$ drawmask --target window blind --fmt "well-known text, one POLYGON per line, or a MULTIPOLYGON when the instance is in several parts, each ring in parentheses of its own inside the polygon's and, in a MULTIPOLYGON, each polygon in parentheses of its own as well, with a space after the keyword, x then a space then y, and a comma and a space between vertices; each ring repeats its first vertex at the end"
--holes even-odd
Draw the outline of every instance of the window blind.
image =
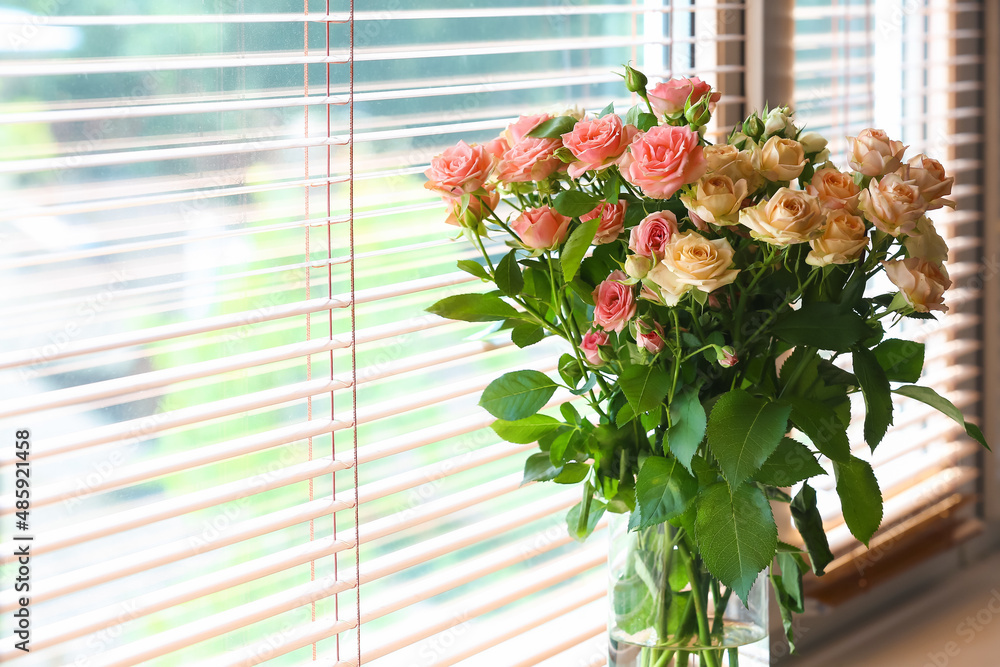
MULTIPOLYGON (((483 326, 440 320, 422 309, 447 294, 482 288, 454 262, 473 255, 448 237, 441 205, 421 189, 421 173, 435 154, 459 140, 490 140, 516 116, 546 107, 630 105, 615 71, 631 60, 655 78, 697 73, 723 91, 714 138, 742 113, 742 3, 652 0, 581 3, 505 2, 470 8, 452 2, 372 0, 355 10, 344 0, 179 0, 153 14, 143 2, 37 2, 1 14, 0 180, 10 194, 0 214, 5 229, 0 259, 6 327, 0 330, 0 415, 5 431, 32 430, 32 651, 15 650, 10 622, 16 591, 0 590, 0 661, 14 665, 404 665, 604 665, 604 539, 601 530, 584 546, 568 541, 563 516, 578 498, 559 487, 519 484, 527 448, 499 442, 475 401, 492 377, 520 367, 553 370, 557 349, 545 343, 522 351, 483 326)), ((0 451, 3 582, 12 581, 13 457, 0 451)))
MULTIPOLYGON (((923 152, 939 160, 956 180, 953 194, 958 208, 936 210, 930 215, 950 247, 948 270, 954 285, 945 297, 951 311, 935 320, 906 320, 890 332, 926 343, 927 362, 921 383, 938 389, 971 417, 979 411, 981 330, 979 312, 983 277, 981 259, 982 175, 982 2, 823 0, 797 0, 795 10, 795 102, 798 118, 831 139, 830 148, 837 165, 846 165, 846 138, 867 127, 879 127, 909 146, 907 158, 923 152)), ((856 426, 854 453, 871 460, 886 500, 883 527, 871 545, 881 554, 906 533, 926 529, 932 520, 954 515, 973 517, 978 447, 961 432, 916 402, 907 399, 896 402, 895 424, 874 455, 868 451, 856 426)), ((865 551, 844 526, 832 477, 817 492, 832 548, 840 558, 827 569, 831 572, 864 557, 865 551)), ((857 405, 855 419, 860 423, 864 406, 857 405)))

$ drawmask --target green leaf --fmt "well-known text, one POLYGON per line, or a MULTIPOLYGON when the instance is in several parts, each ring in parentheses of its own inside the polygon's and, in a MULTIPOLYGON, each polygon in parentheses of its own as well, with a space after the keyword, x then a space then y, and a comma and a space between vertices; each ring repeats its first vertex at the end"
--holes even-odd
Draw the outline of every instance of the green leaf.
POLYGON ((535 138, 557 138, 566 133, 572 130, 578 119, 572 116, 557 116, 541 123, 531 130, 527 136, 535 138))
POLYGON ((583 373, 580 368, 577 358, 570 354, 564 353, 560 358, 558 364, 559 374, 569 387, 575 387, 583 377, 583 373))
POLYGON ((639 471, 636 483, 636 510, 630 518, 629 529, 640 529, 662 523, 682 514, 688 507, 698 491, 698 482, 676 459, 668 459, 658 456, 650 456, 645 461, 639 471))
POLYGON ((625 124, 636 126, 638 123, 639 116, 643 113, 642 109, 643 109, 642 105, 637 104, 630 108, 627 112, 624 120, 625 124))
POLYGON ((584 480, 589 472, 591 467, 589 464, 576 462, 572 462, 565 465, 559 474, 553 478, 554 482, 562 484, 574 484, 584 480))
POLYGON ((644 132, 657 125, 658 123, 657 118, 652 114, 643 112, 639 114, 636 122, 636 126, 639 130, 644 132))
POLYGON ((597 217, 580 224, 571 234, 560 252, 560 260, 564 281, 568 283, 573 280, 587 251, 592 244, 601 220, 597 217))
POLYGON ((604 198, 608 203, 613 205, 618 203, 620 192, 620 178, 617 171, 613 170, 609 172, 610 176, 603 189, 604 198))
POLYGON ((557 476, 560 472, 560 468, 552 466, 547 453, 536 453, 528 457, 525 462, 522 485, 535 481, 546 481, 551 480, 557 476))
POLYGON ((881 492, 870 463, 853 456, 848 464, 834 462, 834 471, 836 478, 836 488, 841 501, 845 522, 853 535, 867 546, 873 534, 877 531, 883 516, 883 504, 881 492))
POLYGON ((568 190, 561 193, 554 198, 554 206, 559 213, 565 216, 572 217, 578 217, 591 211, 600 203, 601 199, 597 197, 578 190, 568 190))
POLYGON ((982 431, 973 423, 965 421, 962 411, 955 407, 955 404, 929 387, 921 387, 917 385, 908 385, 894 390, 897 394, 911 398, 926 404, 965 427, 965 431, 971 438, 990 451, 994 451, 988 445, 982 431))
POLYGON ((888 379, 875 355, 868 349, 859 347, 853 351, 854 370, 862 390, 866 407, 866 415, 864 425, 864 438, 873 451, 884 437, 889 425, 893 423, 893 410, 888 379))
POLYGON ((987 443, 983 434, 977 425, 965 421, 964 417, 958 408, 931 388, 914 385, 907 385, 893 390, 898 394, 920 401, 939 411, 959 424, 964 426, 967 434, 978 442, 988 450, 992 451, 987 443))
POLYGON ((505 441, 516 444, 530 444, 535 442, 540 438, 562 426, 561 422, 547 415, 535 414, 516 421, 510 421, 499 419, 491 425, 492 430, 505 441))
POLYGON ((824 468, 817 462, 812 453, 806 446, 790 438, 785 437, 775 450, 753 477, 755 481, 768 485, 778 487, 788 487, 813 476, 826 474, 824 468))
POLYGON ((520 294, 524 286, 524 281, 516 257, 516 251, 512 250, 504 256, 496 266, 495 277, 495 282, 497 286, 504 295, 512 297, 520 294))
POLYGON ((807 482, 801 488, 790 505, 790 511, 795 525, 806 546, 814 573, 819 576, 823 574, 827 565, 834 560, 823 526, 823 521, 817 506, 815 490, 807 482))
POLYGON ((614 102, 610 102, 598 115, 597 118, 602 118, 607 115, 614 113, 614 102))
POLYGON ((500 419, 515 421, 536 414, 552 396, 558 385, 545 374, 535 370, 521 370, 507 373, 491 382, 483 392, 479 404, 494 416, 500 419))
POLYGON ((567 514, 567 527, 571 537, 578 541, 583 541, 592 534, 598 523, 606 511, 606 505, 602 502, 595 499, 591 501, 588 514, 586 518, 586 525, 583 532, 579 531, 580 515, 583 503, 579 503, 569 510, 567 514))
POLYGON ((456 295, 444 298, 427 308, 427 312, 449 319, 476 322, 498 321, 513 317, 519 317, 519 313, 511 306, 495 294, 486 294, 472 293, 456 295))
POLYGON ((757 471, 777 447, 786 432, 790 407, 755 397, 742 390, 734 390, 722 395, 713 408, 707 425, 708 445, 715 456, 725 477, 731 486, 736 487, 757 471))
POLYGON ((909 383, 913 383, 919 380, 923 368, 925 348, 924 344, 911 341, 896 339, 887 339, 874 348, 873 352, 878 362, 884 371, 888 380, 909 383))
POLYGON ((458 268, 478 278, 485 280, 490 280, 489 276, 483 266, 474 260, 468 259, 464 260, 458 260, 457 263, 458 268))
POLYGON ((517 324, 512 330, 511 335, 512 342, 520 348, 524 348, 539 342, 544 338, 544 331, 541 326, 528 322, 517 324))
POLYGON ((665 370, 655 365, 635 365, 626 367, 619 377, 619 384, 633 411, 637 415, 658 407, 669 392, 671 384, 671 377, 665 370))
POLYGON ((805 305, 798 310, 790 312, 775 323, 773 333, 778 338, 795 346, 810 346, 822 349, 844 352, 849 350, 854 344, 868 335, 870 331, 861 317, 852 312, 843 312, 838 304, 827 302, 813 302, 805 305))
POLYGON ((706 432, 707 418, 704 408, 700 401, 698 389, 690 386, 675 396, 674 400, 669 407, 672 423, 666 434, 669 450, 684 466, 688 471, 693 473, 691 461, 706 432))
POLYGON ((791 422, 804 433, 821 453, 834 461, 847 462, 850 457, 850 444, 847 433, 847 426, 840 418, 835 410, 826 404, 796 396, 783 401, 791 406, 791 422))
POLYGON ((706 488, 699 495, 695 525, 696 540, 708 570, 725 585, 733 589, 746 605, 749 593, 759 573, 770 564, 776 552, 778 531, 767 499, 757 485, 735 485, 731 496, 727 483, 717 483, 706 488))

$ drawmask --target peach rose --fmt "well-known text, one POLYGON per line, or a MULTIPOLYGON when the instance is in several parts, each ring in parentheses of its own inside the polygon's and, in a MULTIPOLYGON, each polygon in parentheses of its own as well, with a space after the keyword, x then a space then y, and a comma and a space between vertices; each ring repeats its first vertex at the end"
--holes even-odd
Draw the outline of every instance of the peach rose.
POLYGON ((641 256, 660 259, 665 255, 667 245, 678 232, 676 216, 671 211, 660 211, 649 214, 630 232, 629 249, 641 256))
POLYGON ((772 136, 758 150, 753 153, 753 165, 763 177, 770 181, 791 181, 799 176, 807 163, 802 145, 793 139, 788 139, 778 136, 772 136))
POLYGON ((679 235, 667 246, 667 255, 648 272, 647 278, 657 286, 664 303, 669 306, 676 305, 684 294, 692 288, 708 293, 733 282, 740 271, 730 268, 733 262, 734 250, 727 240, 722 238, 709 240, 694 231, 690 231, 679 235))
POLYGON ((760 202, 756 206, 740 210, 739 222, 750 229, 753 237, 773 245, 788 245, 806 242, 821 235, 826 218, 817 198, 805 192, 781 187, 769 200, 760 202))
POLYGON ((618 163, 623 177, 649 197, 667 199, 683 186, 695 181, 705 173, 707 167, 700 141, 700 135, 687 127, 657 126, 644 133, 638 133, 618 163))
POLYGON ((951 193, 955 178, 947 176, 944 168, 940 162, 925 155, 919 154, 908 161, 906 165, 902 166, 899 173, 904 180, 911 180, 915 182, 923 198, 927 203, 928 210, 934 210, 944 206, 955 207, 955 203, 945 198, 951 193))
POLYGON ((661 351, 665 346, 664 338, 665 334, 663 327, 657 322, 653 322, 652 327, 640 319, 636 321, 636 341, 639 346, 645 349, 651 354, 655 354, 661 351))
POLYGON ((704 153, 708 167, 707 173, 727 176, 735 183, 740 180, 746 181, 749 192, 753 192, 763 183, 763 179, 753 166, 753 150, 738 150, 735 146, 727 144, 717 144, 704 147, 704 153))
MULTIPOLYGON (((685 104, 689 99, 692 106, 711 91, 711 86, 697 77, 687 78, 680 77, 668 80, 657 85, 647 92, 649 102, 656 116, 662 120, 665 116, 671 115, 684 111, 685 104)), ((716 102, 720 99, 722 93, 713 93, 709 99, 709 108, 710 112, 714 111, 716 102)))
POLYGON ((860 193, 859 208, 877 228, 893 236, 897 236, 901 233, 908 234, 913 231, 917 221, 925 212, 927 204, 921 195, 919 187, 912 181, 905 181, 897 174, 892 173, 879 178, 873 178, 868 187, 860 193))
POLYGON ((880 176, 894 171, 899 168, 906 147, 899 141, 891 140, 883 130, 873 129, 865 129, 855 137, 847 137, 849 148, 849 164, 854 170, 871 177, 880 176))
POLYGON ((485 194, 470 194, 468 206, 463 214, 462 212, 461 197, 450 196, 442 197, 442 199, 448 207, 449 214, 445 221, 448 224, 463 227, 475 228, 479 222, 489 217, 490 213, 496 209, 500 201, 500 194, 495 191, 495 186, 491 184, 485 186, 485 194))
POLYGON ((888 277, 899 289, 906 302, 918 312, 929 312, 933 310, 947 312, 948 308, 943 303, 944 292, 951 287, 952 283, 944 269, 924 259, 913 257, 909 258, 882 262, 888 277))
POLYGON ((563 144, 577 160, 568 166, 568 175, 573 178, 578 178, 588 171, 598 171, 612 165, 624 152, 628 147, 638 130, 632 125, 623 126, 621 119, 616 114, 609 114, 597 119, 579 121, 570 133, 562 135, 563 144))
POLYGON ((497 177, 501 182, 508 183, 534 181, 541 181, 558 171, 563 165, 562 161, 554 154, 561 146, 559 139, 547 139, 526 137, 504 153, 497 167, 497 177))
POLYGON ((593 299, 595 303, 594 322, 608 332, 621 332, 636 312, 636 305, 632 287, 619 282, 628 279, 625 273, 619 270, 611 273, 608 278, 600 283, 593 292, 593 299))
POLYGON ((625 213, 627 209, 627 203, 622 201, 613 205, 602 201, 596 208, 580 217, 580 221, 584 222, 596 218, 600 218, 600 222, 593 242, 598 245, 610 243, 616 240, 623 229, 625 213))
POLYGON ((475 191, 481 188, 489 178, 495 162, 493 157, 483 145, 467 144, 460 140, 457 145, 451 147, 432 159, 430 166, 424 173, 429 182, 424 183, 425 188, 447 195, 459 195, 475 191))
POLYGON ((583 336, 580 348, 588 362, 593 366, 602 366, 605 362, 601 359, 598 347, 607 345, 609 341, 609 335, 602 331, 596 330, 588 333, 583 336))
POLYGON ((926 217, 921 217, 917 222, 913 231, 905 239, 903 243, 909 257, 913 257, 923 259, 931 263, 941 266, 947 261, 949 250, 947 243, 937 232, 931 220, 926 217))
POLYGON ((821 237, 809 241, 811 249, 805 260, 808 264, 819 267, 834 264, 844 264, 857 260, 869 243, 866 226, 863 219, 841 208, 830 210, 827 214, 827 223, 821 237))
POLYGON ((833 167, 824 167, 815 171, 814 175, 809 185, 805 189, 808 193, 818 197, 822 205, 830 209, 846 209, 853 213, 857 212, 857 205, 860 193, 860 189, 849 173, 842 172, 833 167))
POLYGON ((513 147, 526 137, 534 129, 540 124, 549 120, 553 117, 546 113, 527 115, 520 116, 518 120, 508 126, 501 136, 507 143, 508 147, 513 147))
POLYGON ((698 181, 696 189, 693 195, 683 195, 679 198, 689 212, 702 220, 719 225, 731 225, 738 223, 738 212, 743 201, 747 196, 747 182, 741 179, 735 183, 727 176, 720 174, 708 174, 698 181))
POLYGON ((526 210, 509 225, 517 233, 522 243, 526 247, 534 249, 552 249, 557 247, 565 240, 571 219, 558 213, 552 208, 548 206, 543 206, 539 208, 526 210))

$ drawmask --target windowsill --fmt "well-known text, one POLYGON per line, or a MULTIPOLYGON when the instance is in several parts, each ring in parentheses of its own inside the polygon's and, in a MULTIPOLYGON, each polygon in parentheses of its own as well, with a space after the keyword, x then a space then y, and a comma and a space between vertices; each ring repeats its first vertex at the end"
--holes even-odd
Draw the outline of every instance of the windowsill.
POLYGON ((885 613, 866 620, 841 639, 808 649, 797 656, 780 662, 788 667, 842 667, 847 664, 856 667, 983 667, 997 664, 997 657, 1000 653, 1000 554, 995 554, 957 573, 925 592, 898 602, 885 613))

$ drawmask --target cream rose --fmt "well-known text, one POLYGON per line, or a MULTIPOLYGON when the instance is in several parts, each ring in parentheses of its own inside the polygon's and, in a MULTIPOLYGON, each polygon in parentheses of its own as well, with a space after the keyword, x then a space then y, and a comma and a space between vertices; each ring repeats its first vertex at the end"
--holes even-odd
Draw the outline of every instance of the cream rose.
POLYGON ((945 198, 951 193, 955 178, 947 176, 944 168, 940 162, 923 154, 920 154, 910 159, 900 170, 900 175, 906 180, 913 180, 919 189, 922 197, 927 203, 928 210, 932 210, 947 206, 954 208, 956 203, 945 198))
POLYGON ((889 279, 899 288, 906 302, 918 312, 929 312, 933 310, 947 312, 948 308, 943 303, 944 292, 951 287, 952 283, 945 269, 921 258, 911 257, 911 258, 882 262, 889 279))
POLYGON ((684 294, 692 288, 708 293, 733 282, 740 271, 730 268, 733 262, 734 250, 727 240, 722 238, 710 240, 695 232, 687 232, 677 236, 667 247, 666 256, 648 272, 646 278, 657 286, 665 304, 669 306, 676 305, 684 294))
POLYGON ((698 181, 693 196, 681 196, 680 200, 692 215, 705 221, 719 225, 732 225, 738 223, 738 215, 742 202, 747 196, 747 183, 742 179, 734 183, 730 177, 720 174, 712 174, 704 177, 698 181))
POLYGON ((873 178, 868 187, 860 193, 859 208, 877 228, 893 236, 897 236, 901 233, 908 234, 914 230, 916 223, 925 212, 927 204, 921 195, 919 187, 912 181, 905 181, 897 174, 888 174, 878 179, 873 178))
POLYGON ((802 191, 780 188, 769 200, 761 202, 753 207, 742 209, 739 216, 739 222, 750 229, 753 237, 773 245, 788 245, 806 242, 821 235, 826 218, 818 199, 814 196, 802 191))
POLYGON ((849 173, 842 172, 833 167, 824 167, 816 170, 810 183, 805 189, 808 193, 818 197, 822 205, 831 209, 845 209, 856 214, 860 190, 849 173))
POLYGON ((865 129, 855 137, 847 137, 849 148, 849 164, 855 170, 869 177, 880 176, 894 171, 899 168, 906 147, 899 141, 891 140, 883 130, 875 129, 865 129))
POLYGON ((788 139, 777 136, 773 136, 764 143, 753 155, 753 165, 764 178, 770 181, 790 181, 798 177, 802 172, 807 163, 802 145, 793 139, 788 139))
POLYGON ((747 182, 748 192, 752 193, 763 183, 763 179, 753 165, 753 150, 738 150, 735 146, 727 144, 718 144, 705 147, 703 152, 706 160, 709 174, 717 174, 727 176, 735 183, 741 179, 747 182))
POLYGON ((925 216, 918 220, 912 233, 904 239, 904 245, 908 256, 923 259, 942 267, 948 257, 949 249, 947 243, 937 232, 931 220, 925 216))
POLYGON ((809 241, 811 249, 805 260, 808 264, 819 267, 834 264, 844 264, 857 260, 869 243, 866 226, 862 218, 851 214, 846 209, 835 209, 828 212, 826 226, 821 237, 809 241))

